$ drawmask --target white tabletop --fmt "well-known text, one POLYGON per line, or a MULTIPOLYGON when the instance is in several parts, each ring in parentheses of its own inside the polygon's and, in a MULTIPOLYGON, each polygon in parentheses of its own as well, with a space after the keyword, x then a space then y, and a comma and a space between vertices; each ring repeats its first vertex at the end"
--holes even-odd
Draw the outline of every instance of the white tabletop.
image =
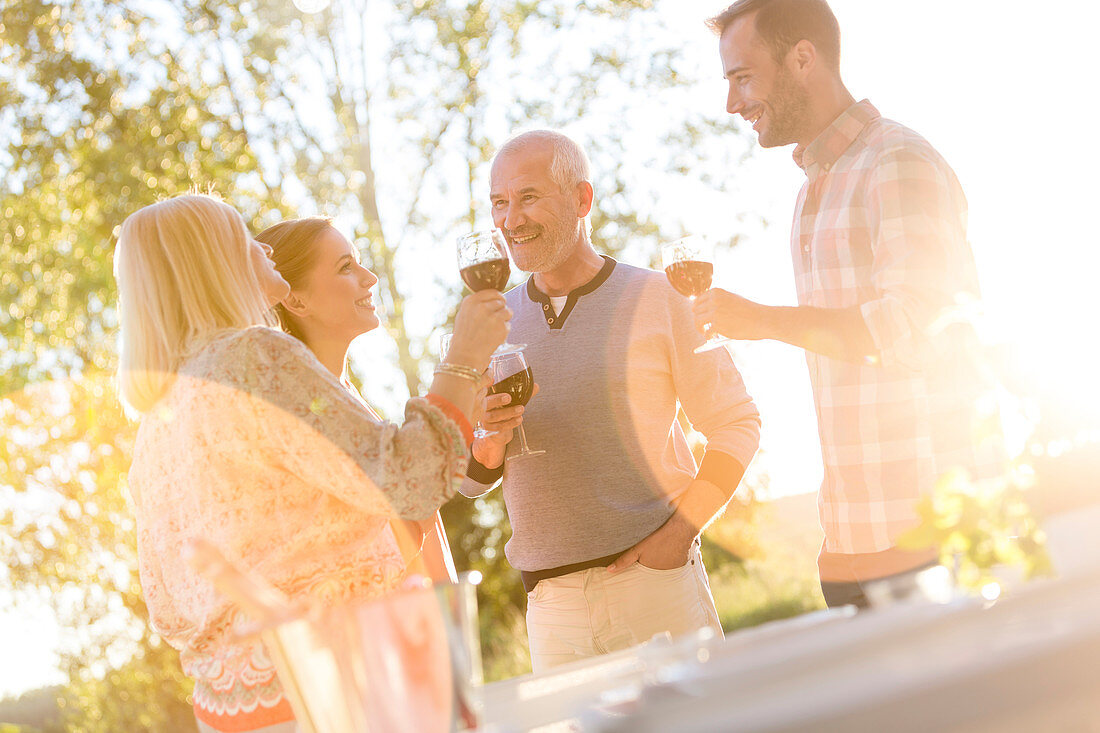
POLYGON ((648 645, 485 687, 485 732, 521 731, 804 731, 979 731, 1100 730, 1100 602, 1100 567, 1091 567, 1059 580, 1033 582, 989 607, 970 598, 946 604, 901 604, 858 614, 848 609, 820 612, 735 633, 722 640, 694 638, 648 645))

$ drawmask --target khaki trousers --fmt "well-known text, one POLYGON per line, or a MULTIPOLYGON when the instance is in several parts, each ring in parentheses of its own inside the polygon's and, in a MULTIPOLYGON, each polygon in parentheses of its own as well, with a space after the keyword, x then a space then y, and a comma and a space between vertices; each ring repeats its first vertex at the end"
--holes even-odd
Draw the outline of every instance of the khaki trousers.
POLYGON ((648 641, 655 635, 667 632, 675 637, 709 626, 721 635, 722 631, 698 545, 693 543, 684 567, 670 570, 651 569, 637 563, 614 575, 603 568, 592 568, 540 581, 529 594, 526 618, 533 671, 537 673, 562 664, 630 647, 648 641))

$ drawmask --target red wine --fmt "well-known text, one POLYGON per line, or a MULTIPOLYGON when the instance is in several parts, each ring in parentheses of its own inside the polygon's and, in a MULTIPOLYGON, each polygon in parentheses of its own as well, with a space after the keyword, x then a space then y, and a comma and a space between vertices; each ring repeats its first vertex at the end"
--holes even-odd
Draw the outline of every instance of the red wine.
POLYGON ((533 375, 529 367, 496 383, 490 389, 488 394, 511 394, 511 401, 506 405, 509 407, 517 405, 526 405, 532 395, 533 389, 533 375))
POLYGON ((471 291, 477 292, 487 289, 494 289, 503 291, 507 284, 510 274, 510 267, 508 259, 504 258, 480 262, 460 270, 461 277, 471 291))
POLYGON ((685 260, 673 263, 665 268, 666 275, 673 288, 682 295, 692 297, 700 295, 710 287, 713 274, 713 263, 691 260, 685 260))

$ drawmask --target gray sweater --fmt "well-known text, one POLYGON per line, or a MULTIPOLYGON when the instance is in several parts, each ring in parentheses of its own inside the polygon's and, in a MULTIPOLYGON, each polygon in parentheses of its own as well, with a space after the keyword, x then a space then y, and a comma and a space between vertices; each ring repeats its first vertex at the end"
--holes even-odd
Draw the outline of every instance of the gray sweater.
MULTIPOLYGON (((494 473, 474 463, 461 492, 468 496, 483 495, 503 472, 503 492, 514 534, 506 545, 506 558, 518 570, 535 571, 578 563, 624 551, 657 529, 672 515, 671 504, 697 475, 697 467, 676 416, 678 400, 692 424, 708 441, 699 475, 731 492, 759 446, 760 417, 728 352, 722 348, 696 355, 691 351, 704 340, 694 328, 689 301, 674 291, 662 273, 618 263, 606 256, 605 266, 592 281, 572 292, 559 315, 531 280, 505 294, 514 313, 509 341, 528 344, 525 353, 540 393, 528 403, 523 420, 530 447, 547 453, 508 462, 494 473)), ((518 439, 508 444, 509 455, 518 450, 518 439)))

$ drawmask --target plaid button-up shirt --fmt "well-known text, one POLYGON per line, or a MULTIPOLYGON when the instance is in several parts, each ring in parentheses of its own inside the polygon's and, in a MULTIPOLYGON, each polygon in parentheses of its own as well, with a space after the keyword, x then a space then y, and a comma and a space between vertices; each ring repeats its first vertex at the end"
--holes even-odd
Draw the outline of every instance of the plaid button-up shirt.
POLYGON ((870 553, 895 547, 898 536, 917 523, 916 502, 948 470, 957 467, 988 474, 988 464, 979 470, 976 411, 980 393, 972 330, 959 315, 979 294, 972 253, 966 240, 966 199, 953 171, 925 139, 899 124, 883 118, 866 99, 848 108, 810 144, 793 154, 808 178, 799 195, 792 230, 792 250, 799 304, 832 309, 859 307, 878 353, 863 363, 849 363, 806 351, 815 400, 825 471, 818 503, 827 552, 870 553))

